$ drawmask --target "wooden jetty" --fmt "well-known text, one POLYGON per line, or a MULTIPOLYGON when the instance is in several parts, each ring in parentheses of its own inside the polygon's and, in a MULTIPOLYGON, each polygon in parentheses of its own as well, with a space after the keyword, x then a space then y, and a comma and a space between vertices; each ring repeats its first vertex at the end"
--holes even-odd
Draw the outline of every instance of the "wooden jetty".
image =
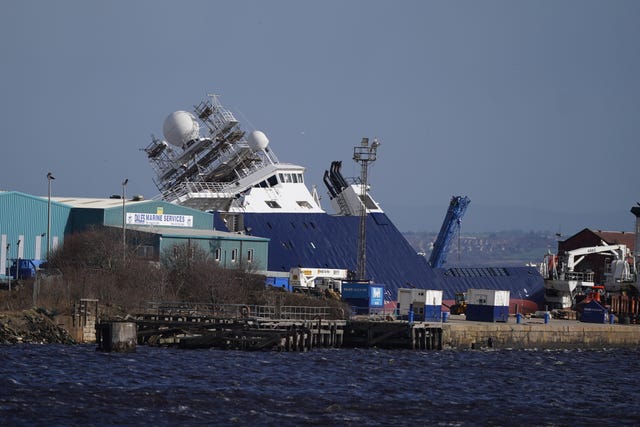
POLYGON ((329 307, 276 307, 232 305, 209 307, 205 309, 189 304, 159 306, 161 307, 134 316, 138 329, 138 343, 159 346, 172 346, 186 349, 209 348, 230 349, 252 351, 307 351, 317 347, 338 347, 342 345, 345 320, 331 317, 337 317, 329 307))
POLYGON ((356 319, 344 320, 339 310, 326 307, 313 307, 225 306, 195 306, 191 304, 163 304, 134 316, 137 327, 138 345, 169 346, 186 349, 210 348, 253 351, 308 351, 314 348, 337 348, 342 347, 355 348, 389 348, 423 350, 442 350, 442 327, 441 323, 411 322, 396 320, 356 319))
POLYGON ((244 322, 240 322, 209 330, 201 335, 181 337, 177 347, 186 349, 201 348, 212 348, 246 350, 308 351, 316 347, 340 347, 344 328, 345 321, 320 320, 314 321, 253 320, 244 322))

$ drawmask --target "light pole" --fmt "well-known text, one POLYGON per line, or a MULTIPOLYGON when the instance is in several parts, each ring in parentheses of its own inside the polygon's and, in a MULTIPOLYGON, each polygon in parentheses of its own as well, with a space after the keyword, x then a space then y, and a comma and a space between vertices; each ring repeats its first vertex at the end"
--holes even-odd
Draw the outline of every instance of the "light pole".
MULTIPOLYGON (((7 276, 10 276, 10 268, 11 266, 9 264, 10 258, 10 252, 9 254, 10 248, 10 243, 7 243, 6 246, 6 262, 7 268, 6 272, 8 272, 7 276)), ((9 291, 11 291, 11 280, 9 280, 9 291)), ((4 271, 3 274, 5 273, 4 271)))
POLYGON ((50 171, 47 175, 48 185, 48 200, 47 223, 47 243, 46 256, 47 262, 49 262, 51 245, 51 239, 50 241, 51 232, 51 181, 55 179, 55 178, 50 171))
POLYGON ((122 182, 122 228, 123 250, 123 265, 126 259, 126 212, 125 208, 126 198, 126 186, 128 182, 128 178, 122 182))
POLYGON ((19 238, 16 244, 16 260, 15 264, 16 270, 16 280, 19 280, 19 276, 20 258, 20 245, 21 241, 19 238))

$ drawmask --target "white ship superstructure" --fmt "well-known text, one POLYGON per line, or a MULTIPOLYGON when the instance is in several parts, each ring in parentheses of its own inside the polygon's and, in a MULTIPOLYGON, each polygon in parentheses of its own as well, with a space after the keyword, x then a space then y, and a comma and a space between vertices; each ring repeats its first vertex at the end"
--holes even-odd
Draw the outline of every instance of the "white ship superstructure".
MULTIPOLYGON (((253 213, 323 213, 316 190, 310 191, 304 180, 305 167, 293 164, 280 163, 269 145, 269 141, 263 132, 256 130, 246 134, 233 114, 221 105, 217 96, 211 94, 210 98, 194 108, 194 112, 176 111, 167 117, 163 125, 164 141, 152 136, 152 142, 145 149, 156 176, 154 181, 165 200, 205 211, 216 211, 253 213)), ((338 170, 333 172, 339 176, 345 184, 331 197, 334 208, 340 215, 359 215, 361 200, 365 200, 368 212, 382 212, 377 203, 367 194, 362 198, 363 187, 354 179, 348 185, 338 170)))

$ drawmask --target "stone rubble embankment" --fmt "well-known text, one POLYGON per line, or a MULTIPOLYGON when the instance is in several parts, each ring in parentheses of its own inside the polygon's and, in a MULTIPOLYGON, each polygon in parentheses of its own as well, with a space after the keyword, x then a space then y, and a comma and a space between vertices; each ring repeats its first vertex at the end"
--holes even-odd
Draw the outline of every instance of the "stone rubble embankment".
POLYGON ((76 342, 66 330, 55 323, 51 318, 41 311, 34 309, 14 312, 0 312, 0 344, 16 344, 20 343, 43 344, 75 344, 76 342))

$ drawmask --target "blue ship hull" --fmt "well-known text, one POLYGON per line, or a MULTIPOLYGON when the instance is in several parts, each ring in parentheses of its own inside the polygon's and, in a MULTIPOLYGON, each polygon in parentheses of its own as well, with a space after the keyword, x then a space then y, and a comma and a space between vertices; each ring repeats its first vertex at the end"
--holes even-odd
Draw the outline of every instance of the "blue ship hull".
MULTIPOLYGON (((385 285, 386 299, 393 301, 397 299, 398 288, 415 288, 442 290, 444 300, 453 300, 457 292, 466 292, 468 288, 502 290, 509 290, 512 303, 541 307, 544 300, 544 281, 535 267, 431 268, 425 257, 418 255, 401 233, 384 213, 369 213, 367 219, 367 236, 366 275, 373 283, 385 285)), ((244 227, 250 235, 270 238, 267 271, 288 272, 292 267, 334 268, 356 270, 357 262, 359 218, 355 216, 336 216, 323 213, 244 213, 243 218, 244 227)), ((214 217, 216 229, 228 231, 217 212, 214 217)))

